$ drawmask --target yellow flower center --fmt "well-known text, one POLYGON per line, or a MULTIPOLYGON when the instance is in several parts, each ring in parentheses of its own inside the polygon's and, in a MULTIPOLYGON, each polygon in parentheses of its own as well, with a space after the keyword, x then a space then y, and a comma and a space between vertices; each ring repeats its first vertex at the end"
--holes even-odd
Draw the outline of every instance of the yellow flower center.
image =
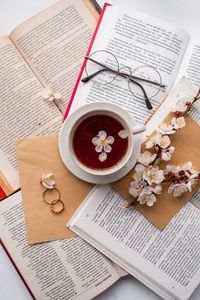
POLYGON ((102 146, 106 145, 107 143, 106 138, 105 140, 101 140, 100 143, 102 146))

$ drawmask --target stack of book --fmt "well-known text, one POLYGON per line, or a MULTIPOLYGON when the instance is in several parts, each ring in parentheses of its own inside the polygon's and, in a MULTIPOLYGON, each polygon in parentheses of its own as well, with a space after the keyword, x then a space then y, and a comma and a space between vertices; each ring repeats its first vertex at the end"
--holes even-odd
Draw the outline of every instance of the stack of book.
MULTIPOLYGON (((136 68, 140 63, 151 64, 158 69, 166 86, 166 90, 157 95, 152 102, 154 116, 167 91, 172 87, 177 79, 186 75, 194 85, 200 86, 200 66, 198 62, 200 58, 200 41, 193 41, 185 31, 165 22, 131 10, 127 7, 105 5, 95 28, 97 12, 88 2, 80 1, 61 0, 53 6, 19 26, 8 37, 0 38, 0 84, 3 94, 0 101, 2 130, 0 134, 0 184, 2 188, 2 195, 8 195, 20 188, 19 177, 15 152, 15 138, 59 132, 64 112, 66 117, 78 107, 88 102, 99 101, 110 101, 121 106, 131 114, 138 123, 147 123, 153 111, 146 110, 145 103, 133 97, 123 80, 103 87, 95 85, 92 81, 86 84, 81 82, 84 72, 85 61, 81 67, 85 53, 89 54, 98 50, 104 50, 114 53, 122 64, 136 68), (61 101, 48 102, 42 99, 42 90, 47 87, 63 96, 61 101)), ((22 196, 20 191, 0 202, 0 230, 1 242, 34 299, 91 299, 109 287, 127 272, 137 278, 165 299, 188 299, 200 281, 200 212, 197 206, 200 199, 199 191, 193 198, 194 205, 188 202, 162 232, 157 229, 135 210, 124 209, 124 199, 108 185, 95 187, 67 225, 80 236, 66 239, 33 245, 28 245, 23 213, 22 196)), ((200 124, 199 113, 196 109, 192 115, 196 122, 200 124)), ((184 84, 182 89, 184 95, 184 84)))

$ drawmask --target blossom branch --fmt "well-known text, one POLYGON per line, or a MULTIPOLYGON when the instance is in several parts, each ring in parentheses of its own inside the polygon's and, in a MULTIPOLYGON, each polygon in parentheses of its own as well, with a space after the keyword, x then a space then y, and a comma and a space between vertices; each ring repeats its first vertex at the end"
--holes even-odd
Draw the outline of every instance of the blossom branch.
POLYGON ((167 165, 165 169, 161 170, 158 165, 162 161, 170 161, 172 153, 174 153, 175 149, 171 144, 170 136, 174 134, 186 125, 184 116, 193 108, 195 102, 200 99, 200 87, 198 92, 191 102, 189 98, 181 99, 172 110, 176 116, 171 119, 171 124, 161 123, 155 134, 146 144, 146 149, 150 149, 153 148, 155 153, 151 153, 148 151, 139 154, 138 163, 135 168, 135 172, 130 183, 129 192, 133 197, 133 201, 126 206, 128 207, 133 206, 137 201, 141 204, 145 204, 148 206, 153 206, 156 201, 156 195, 161 194, 162 188, 161 183, 170 183, 168 190, 168 192, 173 194, 174 197, 179 197, 185 192, 192 191, 192 188, 200 177, 199 171, 192 166, 192 162, 188 162, 181 166, 175 166, 167 165))

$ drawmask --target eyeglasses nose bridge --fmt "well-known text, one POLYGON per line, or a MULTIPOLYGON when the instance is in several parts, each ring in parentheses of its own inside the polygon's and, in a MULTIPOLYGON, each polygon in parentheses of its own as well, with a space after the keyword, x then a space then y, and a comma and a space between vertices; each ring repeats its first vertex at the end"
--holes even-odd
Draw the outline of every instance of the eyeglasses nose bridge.
POLYGON ((131 67, 125 65, 121 65, 119 69, 119 75, 121 73, 122 74, 128 79, 129 79, 132 73, 132 71, 131 67), (123 72, 122 71, 122 70, 126 70, 126 68, 129 72, 129 74, 127 74, 123 72))

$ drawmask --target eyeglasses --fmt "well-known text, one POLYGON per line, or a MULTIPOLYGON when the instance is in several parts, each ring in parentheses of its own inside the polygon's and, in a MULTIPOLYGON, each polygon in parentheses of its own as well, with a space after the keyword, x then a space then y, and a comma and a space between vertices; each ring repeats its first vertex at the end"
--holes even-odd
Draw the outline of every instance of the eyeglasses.
POLYGON ((91 80, 92 81, 97 84, 105 85, 109 84, 115 80, 119 76, 123 78, 127 79, 129 91, 138 99, 144 100, 148 109, 152 109, 152 103, 149 101, 159 93, 161 89, 165 88, 165 86, 162 82, 162 78, 159 72, 155 67, 148 65, 143 65, 139 66, 134 69, 125 65, 120 65, 120 64, 116 56, 110 52, 106 50, 99 50, 86 57, 87 61, 85 69, 87 76, 80 80, 85 83, 91 80))

